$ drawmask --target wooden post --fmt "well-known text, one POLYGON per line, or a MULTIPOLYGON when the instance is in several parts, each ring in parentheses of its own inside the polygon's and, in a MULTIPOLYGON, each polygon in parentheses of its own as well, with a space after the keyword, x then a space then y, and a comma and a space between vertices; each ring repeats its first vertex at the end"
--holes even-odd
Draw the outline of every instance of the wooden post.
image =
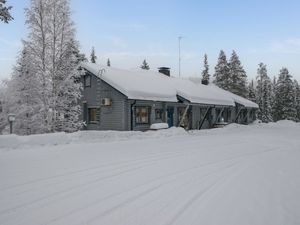
POLYGON ((204 118, 200 121, 199 125, 199 129, 198 127, 199 131, 202 127, 204 122, 207 117, 208 114, 212 107, 208 107, 205 113, 204 118))
POLYGON ((218 121, 220 118, 224 110, 224 107, 223 107, 220 112, 219 115, 218 114, 215 122, 219 122, 218 121))
POLYGON ((243 108, 241 107, 238 112, 234 121, 237 122, 238 119, 241 112, 243 108))
POLYGON ((180 121, 178 126, 180 127, 185 117, 190 106, 191 105, 187 105, 185 109, 184 113, 180 121))

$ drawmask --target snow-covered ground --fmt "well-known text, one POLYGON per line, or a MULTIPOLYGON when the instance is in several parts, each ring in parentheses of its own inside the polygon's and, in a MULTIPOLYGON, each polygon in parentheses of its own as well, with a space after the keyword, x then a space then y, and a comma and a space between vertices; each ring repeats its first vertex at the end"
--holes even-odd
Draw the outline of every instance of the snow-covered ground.
POLYGON ((64 134, 34 135, 29 137, 7 136, 0 136, 0 225, 44 225, 48 224, 65 225, 176 225, 279 225, 300 224, 300 124, 284 121, 274 124, 256 124, 247 126, 233 125, 220 129, 186 132, 181 129, 173 129, 145 132, 80 132, 73 134, 64 134))

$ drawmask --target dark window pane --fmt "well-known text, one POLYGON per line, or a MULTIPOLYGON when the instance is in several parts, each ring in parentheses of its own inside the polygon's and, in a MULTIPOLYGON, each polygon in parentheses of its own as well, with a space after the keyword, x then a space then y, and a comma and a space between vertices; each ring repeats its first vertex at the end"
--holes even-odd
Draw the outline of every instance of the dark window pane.
POLYGON ((84 75, 84 86, 87 87, 91 87, 91 76, 90 75, 86 75, 85 77, 84 75))
POLYGON ((89 108, 88 111, 88 115, 89 123, 93 123, 97 122, 97 109, 95 108, 89 108))
POLYGON ((156 109, 155 112, 155 119, 162 119, 162 110, 160 109, 156 109))
POLYGON ((147 107, 136 107, 136 111, 135 109, 136 115, 136 123, 139 124, 145 124, 149 123, 149 108, 147 107))

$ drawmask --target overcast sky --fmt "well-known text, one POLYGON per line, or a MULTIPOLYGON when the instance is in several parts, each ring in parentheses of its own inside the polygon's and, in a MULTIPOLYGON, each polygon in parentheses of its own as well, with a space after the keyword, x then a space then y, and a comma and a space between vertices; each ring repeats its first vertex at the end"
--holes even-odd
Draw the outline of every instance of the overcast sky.
MULTIPOLYGON (((182 75, 187 76, 200 76, 203 63, 203 55, 207 52, 210 69, 212 75, 220 49, 224 50, 229 58, 233 48, 238 53, 249 78, 255 77, 258 63, 263 62, 267 65, 269 76, 278 75, 280 68, 284 66, 288 68, 291 74, 300 81, 300 0, 294 0, 198 0, 108 0, 71 0, 72 16, 76 24, 77 38, 80 43, 82 52, 89 56, 92 46, 94 46, 98 57, 98 63, 106 63, 107 58, 110 58, 112 66, 126 69, 137 68, 145 58, 153 71, 162 66, 170 66, 173 77, 178 75, 178 36, 183 36, 181 43, 182 55, 182 75)), ((7 4, 13 6, 12 15, 16 19, 8 24, 0 23, 0 79, 9 77, 18 53, 21 49, 21 39, 26 39, 27 31, 25 24, 24 8, 29 6, 29 0, 8 0, 7 4)))

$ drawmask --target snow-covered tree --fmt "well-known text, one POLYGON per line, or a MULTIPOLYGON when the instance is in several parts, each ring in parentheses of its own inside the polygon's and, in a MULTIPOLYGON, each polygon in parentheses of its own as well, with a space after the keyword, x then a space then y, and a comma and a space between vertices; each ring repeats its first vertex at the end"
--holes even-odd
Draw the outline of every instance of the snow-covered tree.
POLYGON ((5 80, 1 81, 0 82, 0 133, 1 135, 4 129, 7 125, 8 124, 7 117, 8 116, 7 109, 7 103, 6 103, 8 95, 7 94, 7 81, 5 80))
POLYGON ((236 94, 245 98, 247 98, 248 93, 247 88, 247 76, 245 71, 238 56, 235 51, 233 51, 230 59, 228 67, 229 67, 229 73, 228 86, 228 90, 235 94, 236 94))
POLYGON ((274 113, 275 119, 276 121, 285 119, 292 120, 296 120, 297 113, 295 103, 295 97, 294 84, 292 80, 292 76, 289 73, 288 69, 286 68, 281 68, 279 76, 276 85, 275 90, 275 94, 274 113))
POLYGON ((145 61, 143 61, 141 66, 139 67, 142 69, 149 70, 150 68, 147 62, 146 63, 146 59, 143 60, 145 61))
POLYGON ((0 20, 6 23, 7 23, 11 20, 13 19, 13 18, 10 13, 9 10, 13 7, 11 6, 5 6, 6 2, 6 0, 0 0, 0 20))
POLYGON ((209 84, 210 75, 209 72, 209 67, 207 58, 207 54, 205 54, 204 57, 204 68, 202 72, 202 84, 207 85, 209 84))
POLYGON ((248 99, 253 102, 256 102, 256 95, 254 85, 254 81, 253 78, 249 84, 248 89, 248 99))
POLYGON ((107 62, 107 66, 110 67, 111 65, 110 59, 108 57, 107 62))
POLYGON ((77 69, 78 62, 82 60, 73 53, 78 51, 78 44, 72 41, 67 45, 69 46, 66 51, 64 55, 62 60, 65 64, 60 68, 63 73, 61 77, 61 82, 58 83, 57 103, 55 111, 57 115, 57 120, 54 126, 54 131, 58 131, 73 132, 80 129, 82 124, 79 118, 81 111, 81 107, 79 104, 79 100, 81 97, 81 91, 82 85, 80 81, 80 75, 77 69))
POLYGON ((16 120, 14 124, 14 133, 22 135, 26 135, 40 132, 40 123, 42 122, 42 118, 40 113, 41 105, 42 105, 41 100, 39 97, 40 90, 40 82, 36 79, 34 66, 32 63, 32 57, 31 53, 25 44, 16 65, 13 69, 12 77, 7 83, 7 87, 6 91, 7 95, 6 102, 6 114, 11 113, 16 114, 16 120))
POLYGON ((90 59, 91 63, 96 63, 97 57, 95 53, 95 51, 94 47, 92 47, 91 56, 90 54, 90 59))
POLYGON ((299 123, 300 119, 300 86, 297 80, 294 80, 294 84, 295 98, 295 104, 297 113, 296 117, 296 121, 298 121, 299 123))
POLYGON ((76 41, 73 39, 71 40, 70 41, 70 46, 72 46, 72 48, 71 48, 73 52, 71 53, 75 56, 76 60, 76 64, 79 64, 81 62, 87 62, 88 60, 85 55, 84 53, 81 53, 78 47, 79 45, 78 41, 76 41))
POLYGON ((229 85, 228 87, 229 79, 229 69, 228 64, 225 53, 222 49, 219 54, 217 65, 215 67, 214 80, 213 82, 219 87, 225 90, 229 90, 229 85))
POLYGON ((267 69, 265 64, 261 63, 260 62, 258 70, 257 71, 257 75, 256 80, 257 78, 256 95, 256 101, 259 106, 258 117, 263 122, 271 122, 273 121, 272 112, 272 84, 270 79, 268 75, 267 74, 267 69))
POLYGON ((39 107, 40 125, 40 130, 35 132, 37 133, 60 131, 70 131, 77 130, 81 123, 78 119, 80 111, 76 105, 76 110, 70 109, 70 105, 72 105, 80 99, 81 87, 78 81, 78 75, 77 66, 81 56, 78 49, 78 44, 75 40, 75 32, 74 25, 70 18, 70 11, 69 0, 31 0, 31 4, 30 8, 26 9, 26 15, 29 32, 28 40, 23 43, 27 46, 29 52, 33 73, 38 84, 36 85, 37 95, 40 99, 39 107))
POLYGON ((272 117, 274 121, 275 119, 275 110, 274 112, 275 106, 275 91, 277 80, 275 75, 273 78, 273 79, 271 87, 272 87, 271 98, 272 113, 272 117))

